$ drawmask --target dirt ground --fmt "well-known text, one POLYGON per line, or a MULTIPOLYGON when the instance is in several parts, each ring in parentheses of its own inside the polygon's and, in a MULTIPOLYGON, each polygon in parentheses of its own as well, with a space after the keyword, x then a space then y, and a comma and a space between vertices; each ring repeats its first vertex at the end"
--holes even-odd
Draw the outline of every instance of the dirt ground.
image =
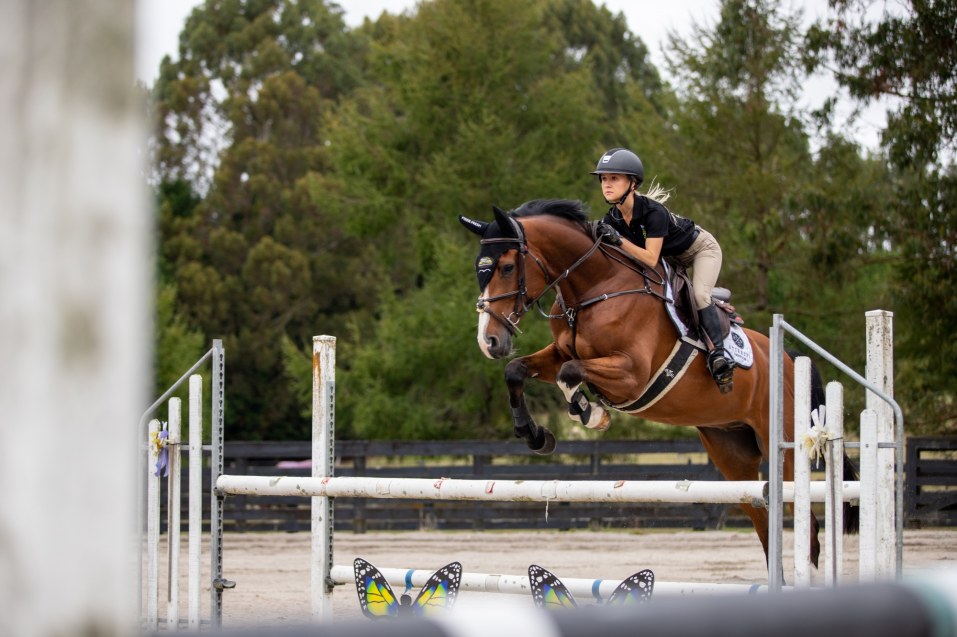
MULTIPOLYGON (((531 563, 540 564, 562 578, 621 579, 646 567, 654 571, 657 582, 718 582, 743 584, 768 583, 763 553, 754 531, 643 531, 532 531, 470 532, 460 531, 336 533, 333 563, 351 566, 354 557, 361 557, 380 567, 433 570, 457 559, 466 572, 523 575, 531 563)), ((265 624, 292 624, 310 621, 310 535, 306 533, 227 534, 223 548, 225 577, 238 585, 224 593, 223 622, 226 627, 265 624)), ((957 528, 905 530, 904 572, 944 565, 957 568, 957 528)), ((337 586, 333 597, 333 614, 338 620, 361 617, 354 584, 337 586)), ((533 603, 519 596, 461 591, 456 607, 509 603, 533 603)), ((848 582, 857 581, 857 536, 845 537, 845 577, 848 582)), ((791 581, 791 536, 786 532, 784 549, 786 581, 791 581)), ((209 617, 210 596, 208 583, 202 593, 203 617, 209 617)), ((207 545, 203 547, 203 582, 208 582, 209 556, 207 545)), ((160 613, 165 618, 166 580, 161 578, 160 613)), ((186 537, 182 538, 180 573, 186 574, 186 537)), ((185 618, 186 579, 180 584, 181 616, 185 618)), ((824 576, 814 572, 815 584, 824 576)))

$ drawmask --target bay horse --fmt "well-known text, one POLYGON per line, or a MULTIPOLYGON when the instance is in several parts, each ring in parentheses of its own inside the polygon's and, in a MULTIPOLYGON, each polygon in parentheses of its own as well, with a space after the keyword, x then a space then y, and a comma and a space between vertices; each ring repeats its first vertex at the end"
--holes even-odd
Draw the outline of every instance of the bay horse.
MULTIPOLYGON (((569 415, 587 427, 605 431, 611 422, 605 407, 617 408, 663 424, 695 427, 709 458, 727 481, 759 480, 759 465, 769 454, 770 341, 766 335, 745 328, 753 353, 753 365, 735 370, 733 391, 722 395, 706 366, 704 356, 693 356, 677 380, 667 378, 668 389, 651 400, 642 399, 658 382, 667 359, 674 357, 681 334, 666 310, 665 271, 661 262, 654 269, 631 260, 624 252, 601 242, 581 202, 564 200, 532 200, 507 213, 493 206, 495 218, 491 223, 460 217, 462 225, 483 238, 476 266, 481 294, 478 300, 478 346, 488 358, 500 359, 511 355, 522 317, 552 291, 556 295, 548 317, 553 341, 540 351, 513 359, 504 367, 515 434, 537 453, 549 454, 557 447, 553 433, 535 423, 524 398, 525 380, 531 378, 558 385, 569 404, 569 415), (582 390, 583 385, 599 402, 592 402, 582 390)), ((786 355, 784 363, 784 438, 793 441, 793 360, 786 355)), ((767 557, 768 545, 768 509, 740 504, 753 524, 767 557)), ((818 522, 811 513, 811 557, 816 567, 819 555, 818 522)), ((858 509, 845 507, 845 532, 853 532, 858 509)), ((793 452, 784 453, 784 480, 793 480, 793 452)), ((823 402, 823 388, 816 370, 815 407, 823 402)), ((847 476, 857 475, 846 455, 844 461, 847 476)))

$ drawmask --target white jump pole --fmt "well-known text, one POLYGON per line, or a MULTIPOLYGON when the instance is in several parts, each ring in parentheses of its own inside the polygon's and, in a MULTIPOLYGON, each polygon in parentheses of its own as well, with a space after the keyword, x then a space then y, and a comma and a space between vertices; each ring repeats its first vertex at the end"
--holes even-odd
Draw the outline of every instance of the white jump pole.
POLYGON ((181 398, 170 398, 168 409, 168 424, 169 436, 167 440, 168 458, 167 501, 167 559, 168 563, 167 576, 167 630, 176 630, 179 625, 179 562, 181 543, 180 533, 181 521, 181 495, 180 454, 182 406, 181 398))
POLYGON ((824 551, 825 561, 825 586, 838 586, 841 578, 840 568, 843 563, 843 529, 844 497, 843 492, 844 468, 843 385, 833 380, 826 386, 826 428, 830 435, 826 447, 827 458, 825 471, 827 487, 825 502, 825 520, 827 544, 824 551))
POLYGON ((877 579, 877 546, 879 530, 878 485, 878 433, 877 414, 872 410, 865 410, 861 413, 860 426, 860 481, 862 485, 859 504, 860 526, 859 549, 859 582, 870 583, 877 579))
MULTIPOLYGON (((531 591, 527 575, 491 574, 464 571, 461 576, 459 591, 505 594, 530 595, 531 591)), ((665 582, 655 581, 654 595, 690 595, 751 594, 768 592, 768 587, 759 585, 680 582, 665 582)), ((607 600, 619 584, 621 580, 609 579, 562 578, 562 583, 581 603, 599 594, 602 600, 607 600)), ((379 571, 396 590, 409 584, 416 588, 424 586, 433 570, 377 567, 379 571)), ((331 574, 333 581, 338 585, 354 584, 355 578, 352 565, 335 565, 331 574)))
MULTIPOLYGON (((877 440, 879 449, 877 459, 877 479, 880 483, 877 489, 877 518, 876 575, 879 579, 892 580, 898 572, 895 564, 897 536, 897 515, 894 484, 895 478, 895 462, 903 463, 903 431, 900 436, 895 455, 895 423, 893 407, 872 392, 866 391, 866 408, 875 411, 877 418, 877 440)), ((866 342, 867 358, 865 374, 867 380, 888 396, 894 396, 893 363, 893 313, 885 310, 866 311, 866 342)), ((896 486, 901 490, 898 497, 902 498, 902 483, 896 486)))
POLYGON ((811 510, 810 503, 810 470, 808 456, 802 443, 810 428, 811 392, 811 358, 801 356, 794 361, 794 404, 793 439, 795 443, 793 457, 793 471, 795 495, 793 508, 794 550, 794 586, 800 588, 809 588, 811 584, 810 563, 811 534, 810 521, 811 510))
POLYGON ((192 375, 189 380, 189 452, 188 519, 189 523, 188 543, 187 624, 190 631, 197 631, 200 627, 201 604, 200 600, 202 508, 202 384, 202 375, 192 375))
MULTIPOLYGON (((430 478, 316 477, 223 475, 216 482, 217 489, 227 494, 262 496, 337 497, 393 499, 516 501, 539 502, 543 504, 558 502, 615 502, 763 504, 769 488, 767 481, 626 481, 490 480, 430 478)), ((822 480, 811 483, 810 498, 812 502, 824 502, 826 486, 822 480)), ((860 491, 859 482, 848 482, 844 484, 847 499, 855 498, 860 491)), ((795 498, 794 483, 784 483, 784 502, 793 502, 795 498)))

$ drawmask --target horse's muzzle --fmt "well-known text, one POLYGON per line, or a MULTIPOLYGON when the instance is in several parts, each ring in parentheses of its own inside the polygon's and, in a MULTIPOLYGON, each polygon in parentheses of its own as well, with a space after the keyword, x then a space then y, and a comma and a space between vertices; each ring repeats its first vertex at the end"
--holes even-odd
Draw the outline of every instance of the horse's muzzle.
POLYGON ((503 335, 486 335, 484 338, 486 346, 482 348, 488 358, 499 359, 508 356, 511 352, 511 338, 507 333, 503 335))

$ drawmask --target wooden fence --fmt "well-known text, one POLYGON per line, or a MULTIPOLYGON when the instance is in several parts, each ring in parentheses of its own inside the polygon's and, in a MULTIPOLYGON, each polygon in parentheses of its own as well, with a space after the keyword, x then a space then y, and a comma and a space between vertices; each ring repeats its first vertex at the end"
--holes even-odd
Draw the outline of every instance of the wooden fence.
POLYGON ((910 526, 957 526, 957 437, 912 437, 907 439, 905 466, 905 519, 910 526))
MULTIPOLYGON (((675 441, 562 441, 558 453, 546 457, 536 456, 520 441, 337 441, 335 475, 352 476, 524 480, 722 480, 697 440, 675 441)), ((644 503, 625 504, 555 503, 546 507, 536 502, 429 501, 349 498, 335 502, 335 530, 493 529, 662 528, 718 529, 728 527, 750 527, 750 522, 737 505, 644 503)), ((908 438, 907 445, 905 504, 907 526, 957 525, 957 438, 908 438)), ((228 532, 277 530, 293 532, 310 530, 310 502, 309 498, 228 496, 224 504, 225 527, 228 532)), ((310 476, 311 442, 227 442, 224 450, 225 474, 310 476)), ((208 496, 204 500, 204 525, 209 525, 208 496)), ((204 469, 204 492, 209 493, 209 474, 204 469)), ((184 468, 183 485, 186 481, 188 468, 184 468)))

